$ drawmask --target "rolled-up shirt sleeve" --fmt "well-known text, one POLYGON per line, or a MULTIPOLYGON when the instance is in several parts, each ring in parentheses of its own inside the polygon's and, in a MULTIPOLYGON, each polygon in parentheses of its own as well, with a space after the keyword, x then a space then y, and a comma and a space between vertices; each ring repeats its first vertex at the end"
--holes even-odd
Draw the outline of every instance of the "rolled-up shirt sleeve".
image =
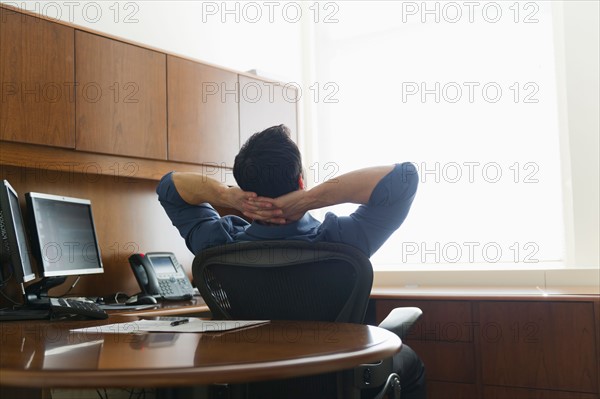
POLYGON ((406 218, 416 194, 418 183, 418 173, 413 163, 396 164, 393 170, 381 179, 374 189, 367 204, 359 206, 355 212, 348 216, 338 217, 331 213, 327 214, 322 226, 326 229, 329 240, 349 243, 362 250, 368 256, 373 255, 394 232, 399 228, 406 218))
POLYGON ((206 203, 195 205, 189 204, 183 200, 177 191, 172 178, 172 171, 164 176, 159 183, 156 190, 159 201, 173 224, 185 240, 188 249, 195 254, 209 247, 233 242, 232 235, 235 231, 248 223, 239 217, 233 216, 222 218, 219 214, 210 204, 206 203))

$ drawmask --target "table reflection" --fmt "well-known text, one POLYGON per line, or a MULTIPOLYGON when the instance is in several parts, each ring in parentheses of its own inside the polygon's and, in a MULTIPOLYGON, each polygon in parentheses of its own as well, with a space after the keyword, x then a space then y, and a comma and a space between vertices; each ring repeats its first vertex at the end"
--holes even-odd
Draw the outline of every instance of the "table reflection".
POLYGON ((162 368, 190 367, 194 365, 194 351, 198 344, 199 334, 181 333, 137 333, 135 334, 115 334, 111 336, 105 335, 105 341, 99 358, 98 369, 114 369, 125 368, 150 369, 158 367, 162 368), (129 345, 123 345, 126 341, 129 345))
POLYGON ((68 368, 87 369, 96 369, 104 341, 103 339, 97 339, 95 340, 72 343, 58 342, 48 342, 45 347, 43 361, 43 368, 49 370, 56 370, 68 368))

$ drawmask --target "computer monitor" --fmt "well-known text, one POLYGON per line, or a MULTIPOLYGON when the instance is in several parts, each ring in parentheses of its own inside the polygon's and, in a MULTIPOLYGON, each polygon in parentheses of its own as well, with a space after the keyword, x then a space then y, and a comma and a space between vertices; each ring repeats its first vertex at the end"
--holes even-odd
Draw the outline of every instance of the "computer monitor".
POLYGON ((1 239, 0 258, 3 265, 7 263, 10 265, 10 272, 5 272, 3 278, 7 280, 11 274, 15 277, 18 283, 25 283, 35 279, 36 276, 31 264, 30 253, 17 193, 7 180, 3 180, 0 189, 0 231, 1 239))
POLYGON ((47 278, 99 273, 103 273, 103 266, 93 218, 90 200, 32 192, 25 194, 30 222, 31 243, 34 255, 38 263, 38 272, 47 278))

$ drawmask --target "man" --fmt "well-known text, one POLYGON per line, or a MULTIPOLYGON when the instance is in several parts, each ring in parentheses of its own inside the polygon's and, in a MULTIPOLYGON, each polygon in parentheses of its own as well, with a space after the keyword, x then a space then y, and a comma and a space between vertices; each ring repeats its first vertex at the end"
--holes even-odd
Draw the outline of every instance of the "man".
MULTIPOLYGON (((172 172, 163 177, 157 189, 159 200, 174 225, 186 241, 187 246, 195 255, 212 246, 243 241, 291 239, 313 242, 327 241, 344 243, 354 246, 370 257, 405 220, 416 192, 418 177, 415 167, 409 163, 360 169, 337 177, 308 190, 304 188, 301 158, 297 145, 290 139, 289 129, 282 124, 267 129, 250 137, 241 149, 234 162, 234 176, 239 187, 231 187, 201 174, 172 172), (361 204, 350 216, 340 217, 328 212, 322 223, 313 218, 307 211, 343 203, 361 204), (213 206, 237 209, 253 223, 233 215, 221 217, 213 206)), ((424 366, 418 356, 405 344, 394 362, 395 370, 399 370, 402 386, 402 398, 425 398, 424 366)))

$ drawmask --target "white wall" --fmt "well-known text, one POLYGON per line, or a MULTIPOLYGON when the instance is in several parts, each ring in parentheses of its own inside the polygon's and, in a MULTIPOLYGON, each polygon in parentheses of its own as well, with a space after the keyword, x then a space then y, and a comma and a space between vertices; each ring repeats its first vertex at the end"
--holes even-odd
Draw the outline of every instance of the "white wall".
POLYGON ((568 243, 569 249, 568 260, 571 265, 598 269, 600 264, 600 237, 599 218, 600 198, 599 193, 600 177, 599 154, 600 145, 599 140, 600 133, 599 116, 600 105, 599 64, 600 35, 599 28, 600 2, 595 1, 564 1, 556 4, 557 62, 558 87, 561 94, 561 102, 559 106, 559 114, 563 146, 563 158, 566 163, 563 177, 564 181, 568 243))

